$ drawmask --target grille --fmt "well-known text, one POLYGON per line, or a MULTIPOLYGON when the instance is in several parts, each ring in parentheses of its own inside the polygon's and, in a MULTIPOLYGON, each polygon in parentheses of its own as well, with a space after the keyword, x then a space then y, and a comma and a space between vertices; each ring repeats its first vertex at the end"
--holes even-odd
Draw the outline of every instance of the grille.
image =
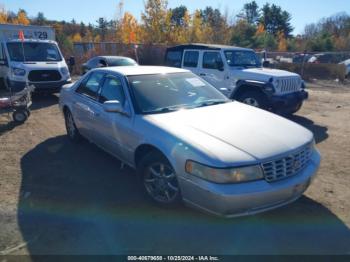
POLYGON ((297 77, 294 77, 290 78, 280 79, 279 86, 281 92, 286 93, 294 92, 299 91, 300 85, 300 79, 297 77))
POLYGON ((61 80, 61 76, 59 72, 56 70, 34 70, 30 72, 28 77, 29 81, 36 82, 42 82, 53 81, 57 81, 61 80))
POLYGON ((302 149, 297 152, 281 158, 271 161, 263 163, 262 165, 264 172, 265 178, 268 182, 272 182, 296 175, 305 168, 310 160, 312 151, 312 145, 308 145, 302 149))

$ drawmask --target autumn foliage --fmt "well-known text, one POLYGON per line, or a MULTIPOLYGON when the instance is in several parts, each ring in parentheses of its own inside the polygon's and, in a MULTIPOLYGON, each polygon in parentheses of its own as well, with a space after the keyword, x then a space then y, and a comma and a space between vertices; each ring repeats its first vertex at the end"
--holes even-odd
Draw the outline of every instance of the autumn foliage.
POLYGON ((144 0, 145 6, 138 21, 131 12, 124 12, 124 2, 120 0, 116 7, 117 13, 115 19, 109 20, 101 17, 93 24, 77 23, 74 19, 70 22, 62 21, 57 21, 46 19, 43 13, 38 13, 36 17, 28 17, 27 13, 22 9, 15 13, 6 10, 4 6, 0 6, 0 23, 47 25, 55 27, 57 40, 64 50, 72 50, 74 42, 113 42, 127 44, 141 43, 146 44, 164 44, 168 45, 192 42, 223 44, 233 45, 258 49, 265 49, 271 51, 333 51, 350 50, 350 17, 346 13, 326 18, 315 24, 306 25, 304 35, 292 36, 293 28, 291 24, 291 15, 280 7, 274 4, 266 4, 261 7, 254 1, 246 3, 239 14, 234 16, 229 16, 227 12, 223 12, 216 8, 208 7, 195 10, 191 13, 184 4, 174 8, 168 8, 167 0, 144 0))

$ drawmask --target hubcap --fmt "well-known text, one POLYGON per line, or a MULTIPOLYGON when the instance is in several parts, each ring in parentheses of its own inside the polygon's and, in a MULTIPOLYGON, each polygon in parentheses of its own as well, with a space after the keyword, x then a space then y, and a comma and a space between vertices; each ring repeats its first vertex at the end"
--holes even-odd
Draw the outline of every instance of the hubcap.
POLYGON ((73 138, 75 134, 75 130, 74 121, 72 117, 71 113, 67 113, 66 122, 67 130, 70 137, 73 138))
POLYGON ((248 98, 245 98, 243 101, 244 103, 250 105, 250 106, 259 107, 259 105, 258 101, 254 98, 250 98, 252 97, 248 98))
POLYGON ((154 163, 147 168, 144 180, 144 184, 147 191, 151 196, 155 200, 159 202, 165 203, 169 203, 173 201, 177 196, 179 191, 177 182, 175 174, 172 168, 168 165, 161 163, 154 163))
POLYGON ((17 113, 16 116, 16 120, 20 122, 24 121, 25 117, 24 113, 17 113))

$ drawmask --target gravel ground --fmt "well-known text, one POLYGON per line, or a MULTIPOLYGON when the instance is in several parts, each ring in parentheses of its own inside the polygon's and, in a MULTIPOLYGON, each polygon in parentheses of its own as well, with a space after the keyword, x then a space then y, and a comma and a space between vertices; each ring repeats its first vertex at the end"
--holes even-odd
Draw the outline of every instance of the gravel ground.
POLYGON ((69 142, 65 135, 64 122, 57 105, 58 100, 57 96, 35 96, 31 118, 24 124, 16 127, 4 114, 0 117, 0 254, 160 254, 301 254, 350 254, 350 141, 349 137, 350 125, 350 89, 314 86, 310 90, 310 98, 305 104, 300 112, 290 119, 311 130, 315 135, 318 146, 323 158, 319 174, 314 182, 301 199, 291 205, 259 215, 232 219, 222 219, 206 215, 182 206, 169 210, 159 208, 146 201, 134 172, 128 168, 121 169, 118 161, 86 141, 76 145, 69 142))

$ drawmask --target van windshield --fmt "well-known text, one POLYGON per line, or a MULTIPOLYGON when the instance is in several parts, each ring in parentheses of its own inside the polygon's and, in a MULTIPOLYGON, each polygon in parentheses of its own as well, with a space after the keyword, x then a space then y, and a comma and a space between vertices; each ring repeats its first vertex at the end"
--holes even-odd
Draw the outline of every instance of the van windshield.
POLYGON ((231 50, 229 51, 225 51, 225 55, 227 62, 229 66, 244 67, 262 67, 261 62, 255 52, 251 51, 240 51, 242 50, 236 51, 231 50))
POLYGON ((43 62, 58 61, 62 61, 62 58, 60 54, 56 45, 51 43, 31 43, 27 42, 21 43, 15 42, 17 43, 7 43, 7 47, 11 61, 24 62, 26 61, 31 62, 43 62))

